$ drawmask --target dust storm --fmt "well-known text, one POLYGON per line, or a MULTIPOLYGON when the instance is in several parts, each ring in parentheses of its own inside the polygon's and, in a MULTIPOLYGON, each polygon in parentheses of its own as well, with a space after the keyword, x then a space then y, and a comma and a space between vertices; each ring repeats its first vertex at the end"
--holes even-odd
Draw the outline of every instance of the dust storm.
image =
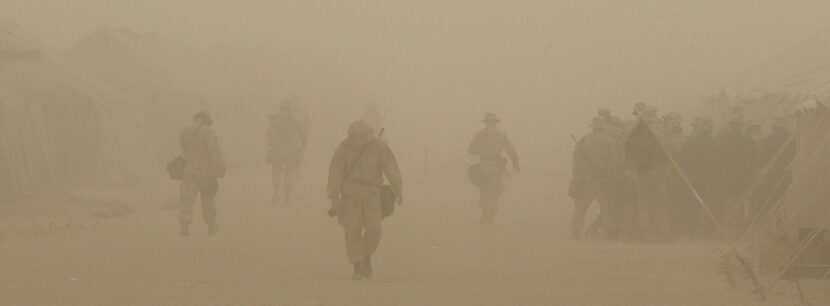
POLYGON ((123 0, 27 1, 0 1, 0 305, 821 305, 830 303, 830 209, 827 205, 827 136, 830 101, 830 5, 822 1, 527 1, 320 1, 123 0))

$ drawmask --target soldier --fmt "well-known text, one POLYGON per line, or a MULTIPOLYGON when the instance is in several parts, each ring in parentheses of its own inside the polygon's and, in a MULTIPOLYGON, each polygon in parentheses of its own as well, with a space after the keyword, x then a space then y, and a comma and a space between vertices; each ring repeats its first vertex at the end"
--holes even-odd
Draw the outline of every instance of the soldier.
POLYGON ((375 133, 364 121, 358 120, 351 124, 348 131, 348 137, 337 147, 330 165, 328 181, 328 195, 333 203, 328 215, 337 216, 339 223, 344 228, 347 255, 354 268, 352 279, 357 280, 371 277, 373 272, 371 258, 380 243, 382 214, 380 199, 380 190, 385 177, 396 194, 398 206, 402 203, 403 186, 400 171, 395 156, 387 144, 376 138, 375 133))
POLYGON ((665 152, 666 142, 659 130, 659 121, 656 115, 656 109, 646 106, 639 115, 639 122, 628 138, 626 144, 626 171, 630 181, 636 184, 636 204, 637 216, 641 237, 644 241, 655 242, 670 242, 670 217, 668 209, 664 172, 669 163, 665 152))
POLYGON ((718 195, 718 200, 724 209, 722 215, 718 217, 721 222, 736 225, 742 210, 736 203, 737 199, 742 195, 757 171, 757 152, 755 143, 745 132, 745 121, 740 117, 735 117, 729 121, 729 126, 719 138, 720 154, 718 165, 718 177, 721 189, 718 195))
POLYGON ((672 154, 678 155, 684 144, 686 137, 684 136, 682 127, 683 121, 682 115, 676 112, 670 112, 663 117, 663 133, 666 139, 672 154))
MULTIPOLYGON (((685 201, 681 200, 688 192, 687 187, 673 167, 666 167, 663 174, 665 178, 668 203, 672 219, 672 227, 675 233, 681 232, 682 224, 687 221, 688 216, 684 214, 685 201)), ((677 157, 683 148, 686 140, 682 127, 683 121, 682 114, 675 112, 671 112, 663 116, 663 129, 662 133, 667 145, 669 151, 673 156, 677 157)))
POLYGON ((575 209, 572 217, 571 232, 572 238, 579 239, 585 222, 585 216, 592 202, 596 200, 600 206, 599 224, 605 231, 607 235, 612 237, 617 233, 618 215, 614 201, 618 197, 616 193, 618 181, 617 177, 620 173, 622 163, 620 149, 617 145, 617 141, 608 132, 609 126, 605 119, 598 116, 592 122, 592 132, 580 140, 575 149, 573 161, 573 177, 571 181, 570 196, 574 199, 575 209))
POLYGON ((290 203, 293 188, 295 172, 300 163, 304 149, 306 146, 306 138, 301 120, 294 113, 291 103, 285 102, 281 105, 281 113, 273 115, 269 117, 270 124, 267 133, 267 140, 270 147, 268 154, 267 161, 272 167, 272 181, 273 191, 272 204, 280 203, 280 190, 284 181, 284 199, 286 204, 290 203))
POLYGON ((226 172, 222 154, 218 146, 216 133, 211 127, 213 122, 208 112, 204 111, 194 114, 193 119, 195 125, 182 129, 179 137, 185 161, 185 165, 180 190, 180 199, 182 203, 179 214, 179 220, 181 224, 180 235, 189 236, 189 226, 192 222, 195 201, 197 195, 200 197, 204 221, 208 224, 208 235, 215 235, 219 230, 219 226, 216 220, 216 212, 215 197, 219 188, 217 179, 223 178, 226 172))
POLYGON ((601 108, 597 110, 598 116, 603 119, 605 123, 604 132, 608 133, 617 143, 618 148, 621 148, 623 146, 625 138, 625 126, 619 118, 613 116, 610 110, 606 108, 601 108))
POLYGON ((481 170, 482 179, 480 186, 480 206, 482 213, 480 224, 495 224, 495 216, 498 204, 498 199, 504 189, 503 177, 507 161, 502 154, 506 152, 510 160, 515 171, 519 171, 519 158, 515 149, 508 137, 505 133, 499 130, 497 126, 500 121, 494 113, 487 113, 483 121, 486 125, 484 129, 478 132, 474 137, 468 148, 468 153, 479 158, 479 166, 481 170))
MULTIPOLYGON (((715 207, 711 201, 716 184, 714 180, 717 174, 718 144, 713 135, 713 123, 710 117, 697 117, 691 124, 693 129, 677 159, 691 183, 695 188, 698 194, 705 203, 714 209, 715 207)), ((694 196, 687 190, 680 199, 683 206, 680 209, 680 214, 684 216, 678 225, 681 235, 694 236, 702 234, 703 227, 704 213, 694 196)), ((711 225, 706 227, 711 229, 711 225)))
POLYGON ((765 212, 767 204, 773 203, 777 203, 791 184, 791 177, 789 173, 788 168, 795 157, 796 150, 796 146, 795 142, 790 140, 791 134, 787 126, 788 124, 787 119, 783 117, 776 117, 771 124, 771 134, 764 139, 761 145, 759 154, 760 160, 760 166, 767 170, 757 188, 755 189, 751 199, 752 207, 750 217, 754 217, 765 212))

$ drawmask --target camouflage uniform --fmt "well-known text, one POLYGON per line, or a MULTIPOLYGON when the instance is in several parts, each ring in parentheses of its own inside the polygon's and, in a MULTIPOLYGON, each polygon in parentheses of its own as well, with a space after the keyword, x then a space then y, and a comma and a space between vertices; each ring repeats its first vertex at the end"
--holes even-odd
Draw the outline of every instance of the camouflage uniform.
POLYGON ((295 116, 288 107, 284 107, 281 114, 270 117, 270 123, 267 134, 267 139, 268 143, 271 148, 268 154, 267 162, 272 166, 272 174, 273 197, 272 202, 278 202, 280 190, 284 180, 285 186, 285 201, 289 203, 291 193, 293 189, 295 171, 299 165, 302 157, 303 150, 306 146, 306 139, 301 121, 295 116))
POLYGON ((345 231, 346 252, 349 260, 357 267, 362 264, 369 264, 369 260, 376 250, 380 242, 382 214, 380 200, 380 188, 386 178, 400 200, 403 190, 401 175, 395 156, 387 144, 373 137, 373 132, 364 122, 359 120, 352 124, 349 129, 349 137, 338 146, 331 160, 328 179, 328 195, 333 201, 333 209, 336 213, 339 223, 345 231))
POLYGON ((215 131, 207 126, 200 124, 185 128, 180 133, 180 142, 186 163, 180 188, 180 194, 181 206, 179 214, 179 221, 185 227, 192 223, 196 197, 200 196, 204 221, 213 229, 217 226, 215 198, 219 188, 217 178, 224 177, 225 167, 222 154, 219 148, 215 131))
POLYGON ((516 151, 514 147, 506 134, 495 127, 499 121, 494 114, 488 113, 483 121, 489 125, 477 133, 474 137, 468 148, 468 153, 479 158, 479 167, 481 167, 482 181, 480 187, 480 206, 482 213, 481 223, 493 224, 498 204, 498 199, 504 189, 503 177, 507 161, 502 154, 506 152, 513 165, 514 169, 518 170, 519 159, 516 151))
POLYGON ((602 117, 596 117, 592 125, 593 129, 591 134, 583 137, 578 143, 574 153, 573 162, 573 177, 569 194, 574 200, 575 207, 571 224, 572 236, 578 239, 584 226, 585 216, 592 202, 596 200, 600 206, 600 225, 610 235, 616 234, 620 212, 615 204, 618 197, 619 183, 619 177, 622 163, 620 149, 617 145, 617 140, 608 132, 610 127, 602 117))

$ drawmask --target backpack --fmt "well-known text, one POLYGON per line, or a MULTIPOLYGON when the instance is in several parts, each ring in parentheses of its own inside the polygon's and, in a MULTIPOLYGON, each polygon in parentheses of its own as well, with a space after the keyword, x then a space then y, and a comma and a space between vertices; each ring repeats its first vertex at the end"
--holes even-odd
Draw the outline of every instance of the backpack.
POLYGON ((396 204, 396 200, 397 198, 393 189, 390 185, 382 185, 380 188, 380 198, 382 217, 385 218, 390 216, 394 213, 396 204))

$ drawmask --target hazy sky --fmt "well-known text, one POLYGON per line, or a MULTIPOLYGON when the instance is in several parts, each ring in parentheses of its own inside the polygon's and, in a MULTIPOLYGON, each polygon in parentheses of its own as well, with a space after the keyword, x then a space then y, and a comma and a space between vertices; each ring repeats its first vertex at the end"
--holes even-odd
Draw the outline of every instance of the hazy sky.
POLYGON ((438 110, 437 106, 445 105, 447 112, 474 109, 504 111, 521 109, 528 128, 547 120, 566 120, 575 116, 588 122, 595 106, 608 105, 619 111, 627 111, 632 103, 640 101, 671 106, 666 111, 683 101, 685 106, 702 92, 724 85, 749 66, 778 53, 830 25, 830 0, 781 1, 777 0, 670 1, 666 0, 619 1, 424 1, 294 1, 128 0, 16 1, 0 0, 0 11, 57 48, 65 48, 100 25, 125 26, 141 32, 163 32, 203 48, 220 41, 239 42, 254 45, 265 42, 286 48, 321 54, 351 71, 383 101, 401 101, 434 104, 434 108, 421 108, 421 115, 438 110), (545 107, 546 112, 533 112, 545 107))

